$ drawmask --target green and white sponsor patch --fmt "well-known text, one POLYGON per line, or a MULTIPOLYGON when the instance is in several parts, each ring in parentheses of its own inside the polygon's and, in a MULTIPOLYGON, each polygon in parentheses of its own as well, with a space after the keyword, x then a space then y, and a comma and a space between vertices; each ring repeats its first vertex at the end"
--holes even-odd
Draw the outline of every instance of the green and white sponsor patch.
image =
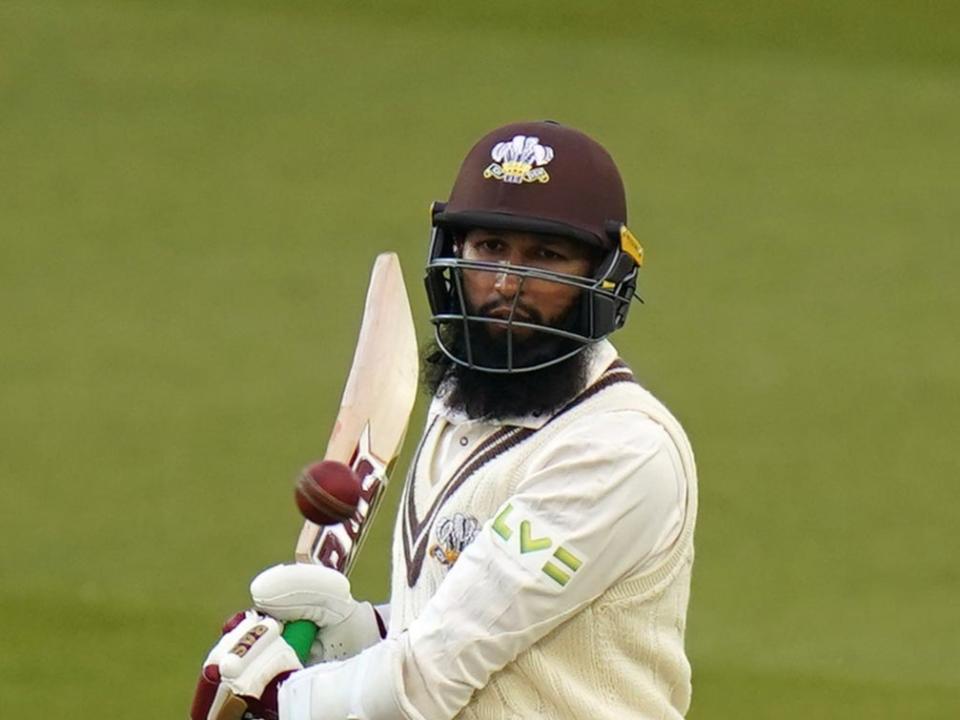
POLYGON ((548 578, 557 589, 565 587, 587 560, 584 554, 565 541, 561 532, 544 519, 514 508, 513 504, 508 503, 495 518, 491 526, 491 531, 494 541, 504 546, 522 565, 533 573, 548 578))

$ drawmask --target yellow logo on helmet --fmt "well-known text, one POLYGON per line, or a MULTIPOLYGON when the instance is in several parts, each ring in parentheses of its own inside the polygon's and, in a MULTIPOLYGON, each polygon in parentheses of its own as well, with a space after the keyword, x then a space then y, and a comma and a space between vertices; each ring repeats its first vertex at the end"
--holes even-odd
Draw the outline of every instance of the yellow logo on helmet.
POLYGON ((621 249, 634 260, 639 267, 643 267, 644 257, 644 253, 643 248, 638 240, 629 230, 625 225, 621 225, 620 234, 620 241, 621 249))

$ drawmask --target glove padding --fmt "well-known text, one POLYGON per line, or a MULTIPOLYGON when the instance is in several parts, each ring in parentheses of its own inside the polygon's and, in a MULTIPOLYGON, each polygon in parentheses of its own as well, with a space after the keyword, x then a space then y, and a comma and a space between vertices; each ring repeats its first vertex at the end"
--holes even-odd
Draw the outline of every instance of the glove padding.
POLYGON ((191 720, 239 720, 244 717, 272 720, 278 719, 277 696, 279 685, 293 672, 302 668, 294 650, 281 636, 283 624, 252 610, 236 614, 223 628, 224 634, 206 658, 191 707, 191 720))
POLYGON ((277 565, 264 571, 252 581, 250 591, 256 608, 282 621, 309 620, 319 627, 317 639, 311 649, 310 664, 350 657, 381 640, 386 635, 382 620, 369 602, 357 602, 351 595, 349 580, 339 572, 321 565, 304 564, 277 565))

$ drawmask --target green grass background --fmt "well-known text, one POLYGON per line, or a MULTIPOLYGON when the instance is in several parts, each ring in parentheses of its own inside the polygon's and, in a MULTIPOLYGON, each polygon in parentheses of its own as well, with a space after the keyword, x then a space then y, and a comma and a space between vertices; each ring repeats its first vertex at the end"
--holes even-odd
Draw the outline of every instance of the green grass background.
MULTIPOLYGON (((385 248, 400 252, 423 338, 429 334, 420 287, 429 201, 445 197, 463 153, 480 134, 504 121, 549 117, 586 129, 611 149, 627 181, 634 230, 646 244, 645 297, 616 343, 641 376, 686 422, 699 456, 702 507, 688 641, 695 672, 692 718, 960 718, 960 588, 958 510, 960 183, 960 8, 958 4, 847 0, 799 2, 392 2, 6 0, 0 3, 0 613, 0 706, 5 717, 184 717, 200 662, 225 615, 245 604, 248 578, 268 564, 289 558, 299 522, 289 492, 294 471, 322 451, 352 352, 370 263, 385 248)), ((382 518, 354 577, 358 595, 386 597, 390 519, 382 518)))

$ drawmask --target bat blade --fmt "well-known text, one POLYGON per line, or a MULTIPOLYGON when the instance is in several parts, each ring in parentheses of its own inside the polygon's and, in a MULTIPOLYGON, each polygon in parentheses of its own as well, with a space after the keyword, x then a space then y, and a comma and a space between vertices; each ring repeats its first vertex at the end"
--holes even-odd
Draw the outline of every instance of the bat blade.
POLYGON ((387 484, 389 470, 399 454, 416 395, 419 369, 415 328, 398 258, 395 253, 384 253, 377 257, 372 271, 356 348, 337 416, 324 457, 347 464, 356 471, 362 482, 361 499, 354 517, 340 524, 322 527, 306 520, 295 549, 297 562, 320 563, 347 573, 351 567, 387 484))

